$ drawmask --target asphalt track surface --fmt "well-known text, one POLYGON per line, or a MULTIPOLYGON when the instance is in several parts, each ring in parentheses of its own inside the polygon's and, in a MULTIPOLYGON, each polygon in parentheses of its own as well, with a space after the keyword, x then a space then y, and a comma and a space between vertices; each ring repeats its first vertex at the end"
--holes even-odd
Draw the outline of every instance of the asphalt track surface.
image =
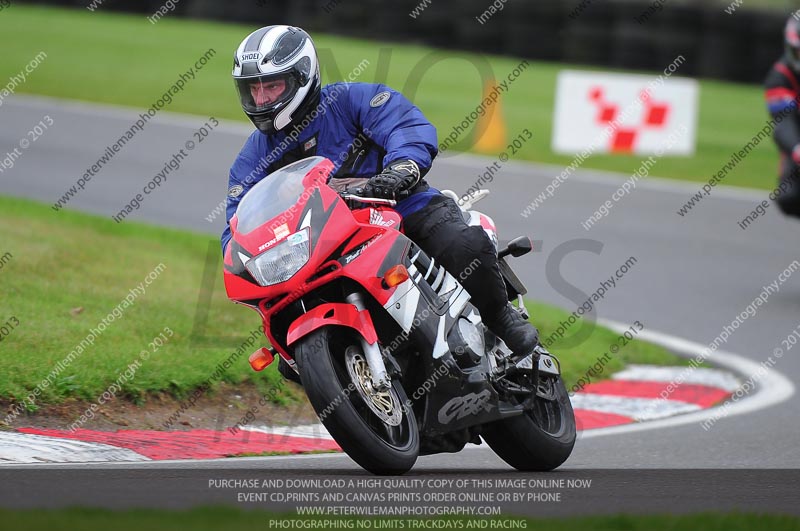
MULTIPOLYGON (((477 208, 495 218, 502 240, 525 234, 541 242, 541 251, 516 260, 514 267, 533 297, 572 311, 632 255, 637 261, 597 305, 597 316, 628 324, 638 319, 648 328, 707 345, 800 255, 800 224, 784 217, 772 207, 745 231, 736 226, 767 194, 718 187, 683 218, 675 213, 701 185, 653 179, 639 181, 636 190, 614 206, 589 232, 580 226, 628 177, 583 169, 571 177, 527 219, 520 212, 563 169, 558 167, 508 162, 486 187, 492 192, 477 208)), ((601 470, 641 470, 642 474, 623 476, 614 495, 614 482, 584 498, 585 510, 605 511, 619 502, 619 510, 660 510, 648 503, 646 493, 681 493, 681 509, 669 502, 660 511, 721 507, 758 507, 797 512, 788 499, 797 496, 797 481, 780 481, 780 469, 790 469, 795 480, 800 466, 800 397, 796 394, 779 404, 746 414, 721 419, 707 432, 697 422, 666 428, 579 438, 574 453, 558 473, 571 474, 601 470), (685 489, 689 472, 670 473, 669 469, 708 469, 708 474, 695 474, 706 495, 685 489), (743 479, 724 481, 727 470, 750 469, 743 479), (770 496, 751 495, 770 480, 774 483, 770 496), (771 469, 765 479, 756 481, 756 469, 771 469), (630 491, 629 502, 622 503, 624 486, 630 491)), ((0 193, 54 203, 134 121, 139 111, 17 96, 6 99, 1 109, 0 156, 11 151, 46 114, 55 123, 0 176, 0 193)), ((205 219, 225 196, 228 169, 250 128, 225 121, 208 136, 129 219, 195 230, 215 239, 225 222, 221 216, 211 223, 205 219)), ((207 120, 162 113, 115 156, 71 203, 68 207, 110 217, 121 210, 207 120)), ((344 455, 258 458, 200 463, 147 463, 121 467, 81 466, 111 480, 122 474, 130 487, 147 491, 153 477, 179 477, 190 470, 258 470, 261 477, 287 477, 293 474, 318 477, 363 476, 363 472, 344 455)), ((800 323, 800 272, 794 273, 755 315, 742 323, 721 348, 758 363, 767 359, 800 323)), ((459 453, 420 458, 410 477, 515 477, 509 468, 485 447, 459 453)), ((494 159, 447 153, 440 157, 427 179, 435 186, 465 192, 494 159)), ((797 385, 800 375, 799 345, 773 367, 797 385)), ((152 490, 149 503, 169 505, 174 486, 152 490)), ((78 493, 82 484, 77 475, 70 482, 78 493)), ((737 171, 748 171, 745 161, 737 171)), ((51 467, 64 473, 71 468, 51 467)), ((658 176, 658 164, 650 172, 658 176)))

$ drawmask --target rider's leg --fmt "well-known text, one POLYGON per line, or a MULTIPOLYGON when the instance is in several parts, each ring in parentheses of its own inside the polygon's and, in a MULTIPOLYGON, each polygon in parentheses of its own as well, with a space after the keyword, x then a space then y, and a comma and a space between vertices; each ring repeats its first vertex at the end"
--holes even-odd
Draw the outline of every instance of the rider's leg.
POLYGON ((782 165, 782 170, 777 192, 775 194, 775 202, 783 213, 789 216, 800 217, 800 168, 788 158, 783 158, 782 165))
POLYGON ((520 314, 509 305, 504 281, 501 275, 494 246, 482 228, 468 225, 463 219, 461 210, 452 199, 442 195, 435 195, 426 206, 406 217, 403 222, 404 232, 418 245, 457 278, 470 294, 473 303, 481 314, 485 324, 496 334, 504 340, 511 350, 518 354, 528 353, 534 349, 538 341, 538 332, 534 326, 522 318, 520 314))

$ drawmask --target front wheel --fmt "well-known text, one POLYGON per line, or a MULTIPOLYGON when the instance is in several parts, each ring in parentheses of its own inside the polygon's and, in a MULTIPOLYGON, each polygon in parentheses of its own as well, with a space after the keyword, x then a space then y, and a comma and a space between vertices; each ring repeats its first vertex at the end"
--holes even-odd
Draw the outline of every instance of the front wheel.
POLYGON ((324 327, 303 338, 297 346, 295 353, 303 386, 315 411, 324 425, 342 449, 363 468, 375 474, 388 475, 403 474, 413 467, 419 452, 419 437, 417 423, 402 386, 395 380, 389 390, 375 390, 371 382, 371 373, 360 344, 360 338, 348 329, 332 327, 324 327))
POLYGON ((484 425, 482 436, 495 453, 511 466, 522 471, 548 471, 557 468, 570 456, 576 440, 576 427, 573 409, 566 389, 560 376, 554 378, 545 376, 544 386, 550 386, 548 390, 552 400, 537 397, 533 408, 520 415, 484 425))

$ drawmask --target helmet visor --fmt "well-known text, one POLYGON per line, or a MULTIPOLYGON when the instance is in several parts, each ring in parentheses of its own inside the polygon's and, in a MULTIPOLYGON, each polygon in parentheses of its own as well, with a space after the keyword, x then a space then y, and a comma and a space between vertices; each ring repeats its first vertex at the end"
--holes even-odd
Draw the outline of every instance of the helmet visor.
POLYGON ((275 75, 250 77, 246 78, 236 78, 235 82, 240 98, 243 109, 249 113, 261 113, 275 109, 291 99, 296 93, 299 87, 296 78, 289 73, 275 75))

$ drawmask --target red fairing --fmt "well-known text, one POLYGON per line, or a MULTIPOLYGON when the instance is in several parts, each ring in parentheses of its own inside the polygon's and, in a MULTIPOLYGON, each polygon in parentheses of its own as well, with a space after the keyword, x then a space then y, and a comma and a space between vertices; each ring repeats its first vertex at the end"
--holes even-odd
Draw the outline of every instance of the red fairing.
MULTIPOLYGON (((370 227, 362 230, 366 234, 373 233, 375 237, 365 238, 366 244, 361 253, 350 261, 344 268, 342 272, 343 276, 353 279, 363 286, 375 299, 379 303, 383 305, 387 302, 396 288, 384 288, 383 283, 383 275, 384 271, 380 270, 381 262, 385 257, 389 256, 394 248, 400 233, 394 231, 370 227)), ((397 265, 399 261, 389 266, 397 265)))
MULTIPOLYGON (((257 208, 245 208, 246 195, 231 221, 232 239, 224 255, 224 279, 228 298, 259 310, 264 322, 265 332, 271 343, 283 357, 288 357, 285 345, 281 345, 271 333, 270 326, 271 318, 308 293, 340 277, 347 277, 357 282, 381 304, 385 304, 396 288, 382 286, 382 273, 397 263, 385 264, 386 256, 400 256, 397 246, 401 216, 391 209, 373 207, 352 211, 336 192, 325 183, 333 167, 331 161, 315 156, 316 162, 300 180, 299 173, 291 169, 305 161, 300 161, 268 176, 273 181, 257 184, 247 195, 255 194, 247 207, 254 207, 253 199, 266 190, 270 192, 259 199, 272 204, 259 213, 257 208), (290 236, 307 230, 309 258, 288 280, 267 286, 260 286, 245 266, 256 257, 286 243, 290 236), (285 178, 291 193, 281 198, 281 178, 285 178), (264 212, 270 213, 269 218, 261 222, 264 212), (240 234, 240 226, 250 231, 240 234), (277 189, 273 194, 270 186, 277 189)), ((358 329, 371 344, 377 339, 369 314, 357 311, 354 306, 342 303, 333 306, 338 324, 358 329)), ((290 342, 327 323, 322 307, 311 309, 293 324, 290 342)))
MULTIPOLYGON (((235 214, 231 220, 232 240, 242 247, 247 258, 255 257, 277 245, 294 233, 298 232, 309 210, 313 210, 310 220, 310 225, 315 225, 315 216, 322 216, 335 222, 328 223, 316 223, 317 232, 312 230, 310 245, 313 250, 308 262, 286 282, 263 288, 251 280, 225 271, 225 284, 228 297, 234 300, 250 300, 276 297, 285 292, 289 292, 306 278, 315 272, 323 260, 329 256, 341 242, 358 229, 358 225, 353 218, 348 207, 333 190, 324 184, 324 179, 333 167, 331 162, 325 159, 324 163, 314 167, 303 180, 303 184, 308 186, 295 204, 278 216, 266 222, 254 230, 246 234, 237 233, 238 218, 235 214), (315 203, 316 209, 312 209, 310 203, 315 203)), ((233 257, 227 258, 234 246, 230 244, 226 252, 226 265, 233 265, 233 257)))
POLYGON ((357 222, 365 224, 371 224, 386 227, 391 227, 399 230, 400 225, 402 221, 402 217, 395 211, 389 208, 379 208, 371 207, 353 211, 353 215, 357 222))

